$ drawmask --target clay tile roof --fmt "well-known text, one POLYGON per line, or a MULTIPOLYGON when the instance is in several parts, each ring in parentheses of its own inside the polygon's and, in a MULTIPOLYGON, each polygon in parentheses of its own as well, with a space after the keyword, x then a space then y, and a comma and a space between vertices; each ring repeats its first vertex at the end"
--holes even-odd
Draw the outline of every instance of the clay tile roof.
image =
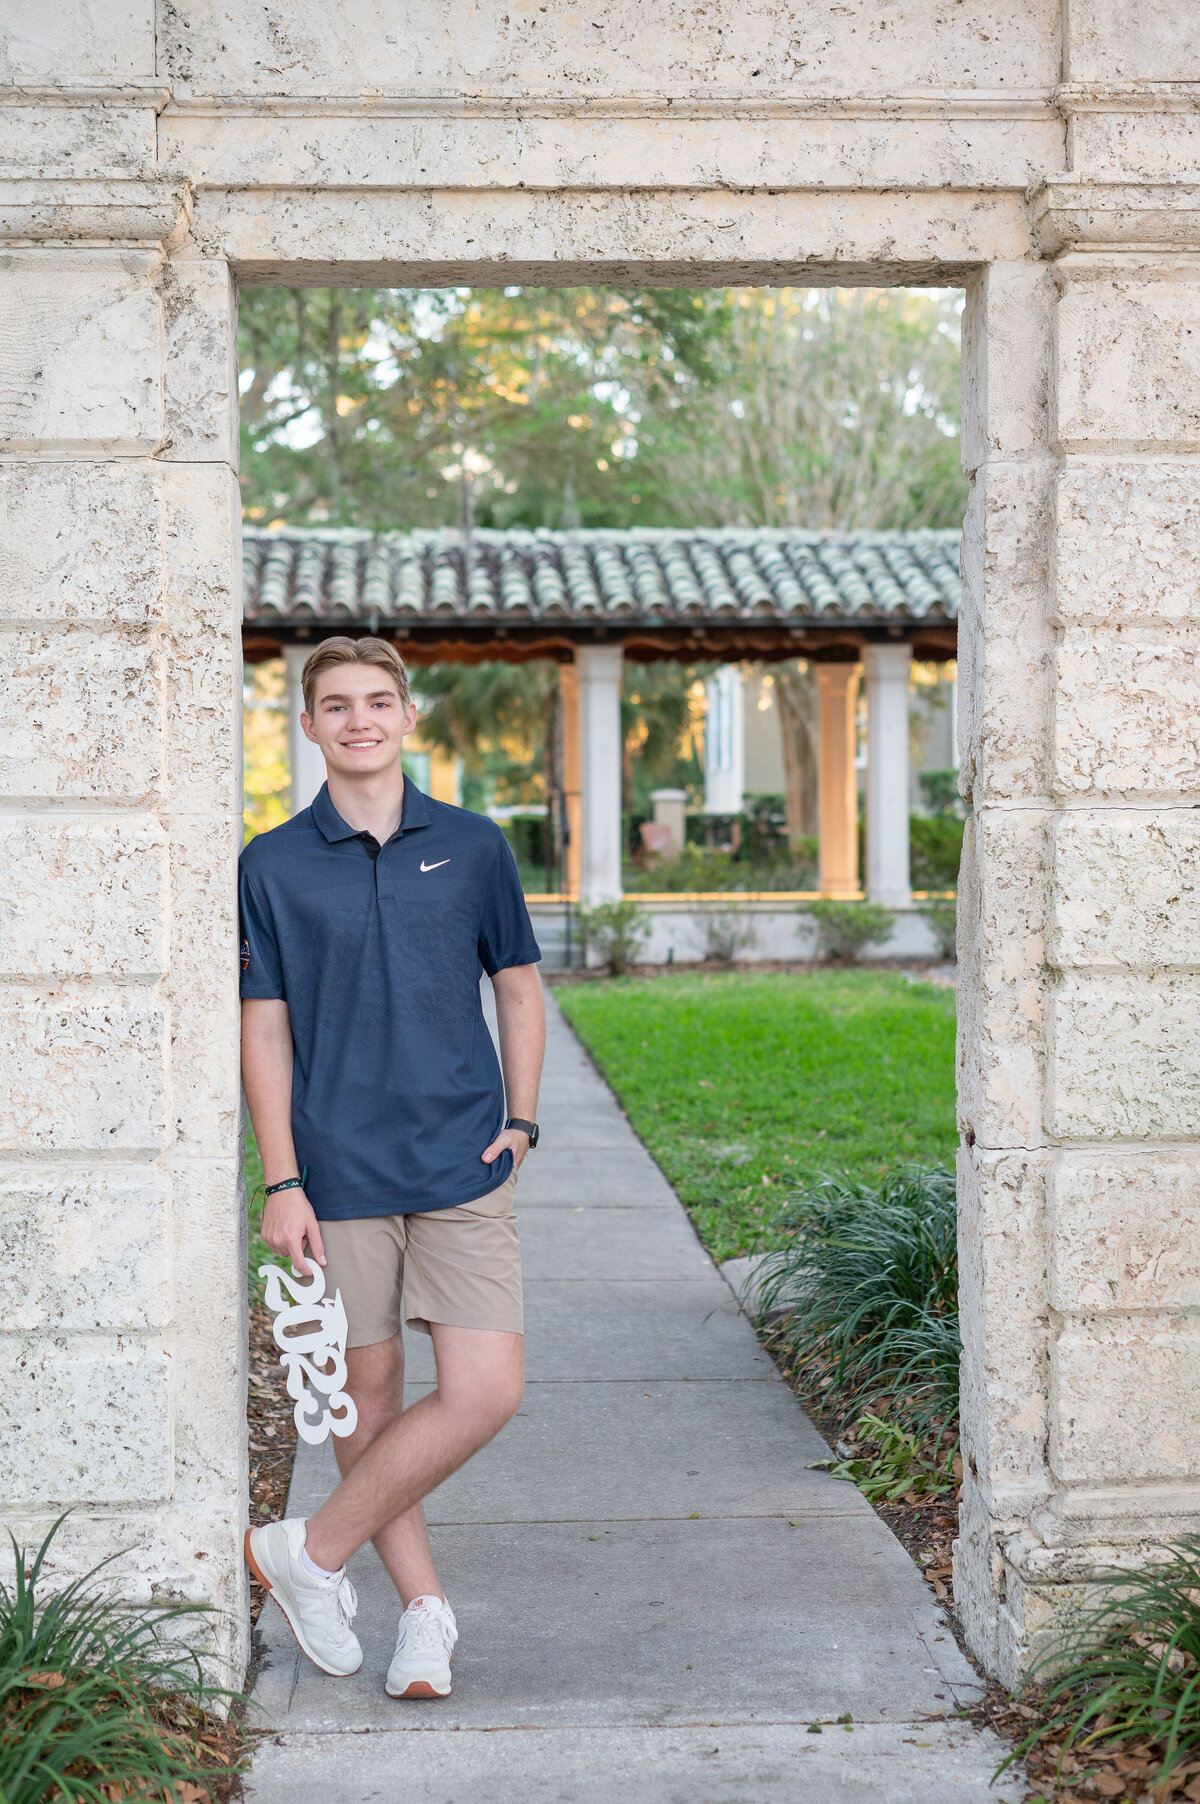
POLYGON ((375 534, 352 530, 262 529, 244 528, 245 616, 248 623, 351 622, 374 625, 419 620, 574 621, 580 623, 785 621, 796 622, 953 621, 961 595, 957 533, 940 531, 823 533, 782 529, 510 531, 478 530, 466 555, 462 534, 452 529, 375 534))

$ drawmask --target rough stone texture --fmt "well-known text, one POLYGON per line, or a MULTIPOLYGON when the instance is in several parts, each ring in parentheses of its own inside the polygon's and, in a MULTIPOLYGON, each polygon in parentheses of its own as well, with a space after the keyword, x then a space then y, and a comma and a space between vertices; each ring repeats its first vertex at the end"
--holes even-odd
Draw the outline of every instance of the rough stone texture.
POLYGON ((1035 1146, 1042 1140, 1046 1060, 1045 1013, 1048 974, 1044 966, 1046 821, 1040 810, 983 810, 969 820, 959 881, 960 979, 958 1032, 958 1108, 962 1129, 990 1148, 1035 1146))
POLYGON ((22 1292, 20 1339, 42 1491, 12 1522, 36 1535, 53 1500, 78 1503, 54 1560, 64 1573, 140 1536, 121 1583, 208 1598, 228 1613, 231 1664, 244 1652, 239 1531, 244 1506, 232 865, 239 840, 237 499, 231 280, 410 283, 529 281, 964 283, 964 456, 971 479, 960 646, 962 781, 975 806, 963 883, 960 1051, 968 1473, 957 1572, 972 1644, 1002 1676, 1014 1678, 1063 1605, 1111 1557, 1137 1559, 1148 1534, 1200 1526, 1200 1446, 1170 1412, 1192 1375, 1191 1144, 1200 1133, 1200 992, 1195 975, 1196 666, 1200 412, 1200 210, 1181 172, 1195 165, 1197 34, 1178 0, 966 1, 960 7, 674 0, 649 19, 637 2, 463 10, 456 0, 422 0, 399 30, 380 10, 302 0, 288 10, 100 3, 66 11, 19 1, 0 33, 0 681, 0 852, 14 877, 0 903, 0 1024, 7 1060, 0 1116, 0 1219, 21 1242, 54 1249, 63 1289, 22 1292), (124 1393, 146 1411, 139 1450, 112 1439, 110 1400, 124 1393), (93 1272, 75 1266, 83 1211, 105 1226, 93 1272), (1050 1309, 1057 1311, 1053 1409, 1044 1400, 1050 1309), (1160 1381, 1144 1435, 1135 1403, 1145 1373, 1160 1381), (79 1443, 67 1450, 47 1428, 58 1410, 79 1443))
POLYGON ((588 281, 615 283, 656 280, 663 283, 816 281, 897 282, 960 279, 976 264, 1018 259, 1029 252, 1029 221, 1014 192, 939 190, 936 207, 922 193, 864 191, 855 195, 814 189, 737 192, 680 183, 669 191, 532 191, 514 187, 466 192, 433 187, 403 191, 355 190, 352 196, 302 188, 283 188, 266 213, 255 188, 202 188, 196 193, 191 233, 203 256, 226 258, 252 282, 454 283, 588 281))
POLYGON ((6 1083, 0 1093, 0 1152, 80 1150, 126 1155, 158 1152, 163 1142, 165 1023, 156 997, 139 988, 113 989, 106 995, 90 985, 66 983, 42 995, 19 986, 0 986, 0 1041, 6 1048, 6 1083))
POLYGON ((0 864, 7 878, 5 893, 0 896, 0 977, 29 979, 82 976, 154 979, 164 971, 166 954, 163 931, 166 878, 163 832, 158 823, 140 816, 128 821, 0 815, 0 864), (19 905, 22 897, 38 896, 37 912, 19 905))
POLYGON ((155 16, 153 0, 122 0, 120 5, 58 8, 39 5, 37 0, 19 0, 6 10, 4 36, 0 43, 0 79, 10 82, 72 83, 118 78, 124 80, 149 79, 155 76, 155 16))
POLYGON ((165 74, 199 93, 317 96, 439 89, 498 92, 531 99, 562 95, 581 101, 598 94, 666 95, 676 91, 773 95, 782 91, 844 91, 850 69, 857 89, 1037 87, 1059 80, 1058 18, 1053 0, 1019 0, 1014 7, 981 0, 948 17, 936 0, 910 0, 901 29, 870 0, 780 11, 760 0, 746 7, 732 1, 670 0, 649 18, 637 0, 617 0, 602 11, 559 0, 540 6, 463 13, 457 0, 427 0, 411 18, 364 27, 361 15, 348 7, 332 11, 309 0, 282 18, 265 11, 225 12, 211 0, 171 10, 162 19, 165 74))
POLYGON ((73 625, 0 632, 0 679, 7 701, 0 727, 0 798, 9 801, 82 801, 137 805, 151 798, 159 778, 159 710, 153 645, 146 632, 136 629, 98 631, 73 625))
POLYGON ((169 1273, 166 1205, 154 1172, 134 1166, 94 1173, 68 1168, 24 1168, 0 1173, 0 1285, 6 1298, 7 1331, 61 1334, 145 1333, 163 1326, 169 1314, 169 1273))
POLYGON ((1068 461, 1059 477, 1056 490, 1054 611, 1063 624, 1138 627, 1157 622, 1193 626, 1200 617, 1200 471, 1192 460, 1141 462, 1090 459, 1086 462, 1068 461))
POLYGON ((1196 964, 1195 920, 1200 907, 1200 813, 1187 807, 1161 810, 1131 809, 1074 810, 1058 815, 1053 828, 1053 914, 1048 956, 1056 967, 1168 969, 1196 964))
POLYGON ((1200 672, 1193 631, 1181 628, 1089 628, 1066 628, 1059 651, 1055 691, 1054 784, 1058 793, 1118 798, 1139 796, 1168 798, 1200 790, 1200 747, 1192 736, 1178 731, 1178 722, 1195 718, 1200 700, 1200 672))
POLYGON ((1124 974, 1098 977, 1068 972, 1054 994, 1052 1014, 1051 1126, 1062 1139, 1156 1138, 1179 1140, 1194 1138, 1200 1126, 1200 1078, 1195 1067, 1200 1029, 1200 981, 1193 975, 1124 974))
POLYGON ((125 461, 107 463, 0 463, 0 530, 5 546, 4 582, 0 589, 0 624, 40 624, 80 622, 136 627, 152 623, 158 609, 162 555, 154 533, 131 532, 131 523, 155 515, 161 482, 154 465, 125 461))
POLYGON ((5 1412, 0 1422, 0 1465, 7 1475, 6 1506, 49 1510, 64 1505, 151 1503, 168 1499, 171 1480, 171 1442, 168 1397, 169 1365, 164 1356, 138 1342, 11 1337, 8 1355, 10 1378, 5 1412))
MULTIPOLYGON (((245 1663, 244 1200, 240 1195, 234 865, 240 841, 240 602, 232 281, 223 262, 164 263, 165 237, 180 215, 177 194, 62 185, 64 176, 133 169, 143 143, 136 119, 113 120, 84 100, 74 157, 61 108, 50 133, 24 103, 25 139, 1 105, 0 145, 46 155, 57 186, 0 212, 0 231, 76 223, 90 238, 116 231, 112 248, 15 250, 0 257, 0 525, 6 578, 0 589, 0 662, 8 705, 0 735, 0 853, 8 879, 0 905, 0 1029, 7 1054, 0 1106, 0 1257, 14 1298, 0 1355, 18 1378, 1 1437, 7 1522, 23 1541, 37 1542, 62 1504, 75 1510, 56 1543, 51 1578, 74 1576, 120 1546, 136 1549, 111 1570, 132 1597, 166 1593, 215 1604, 217 1652, 232 1677, 245 1663), (157 242, 137 248, 118 240, 149 230, 157 242)), ((145 69, 137 65, 129 17, 107 20, 102 7, 93 21, 128 82, 153 73, 153 20, 145 69)), ((100 56, 90 79, 115 79, 100 56)))
POLYGON ((1050 1302, 1063 1315, 1100 1315, 1131 1311, 1200 1309, 1200 1163, 1194 1154, 1160 1153, 1149 1155, 1063 1154, 1051 1173, 1049 1192, 1050 1302))
POLYGON ((1068 971, 1053 993, 1051 1006, 1050 1129, 1061 1140, 1149 1139, 1188 1140, 1200 1136, 1200 976, 1126 972, 1098 975, 1068 971))
POLYGON ((989 1487, 992 1497, 1049 1490, 1045 1461, 1048 1311, 1044 1247, 1044 1217, 1048 1154, 982 1152, 979 1147, 960 1150, 960 1261, 966 1276, 962 1322, 964 1353, 962 1378, 967 1400, 964 1417, 971 1427, 963 1447, 968 1481, 989 1487))
POLYGON ((161 456, 183 463, 219 462, 236 468, 239 433, 234 290, 227 263, 178 260, 167 265, 162 275, 161 294, 165 346, 164 389, 164 440, 161 456))
POLYGON ((154 450, 162 437, 159 361, 159 308, 152 280, 158 261, 147 253, 45 249, 0 253, 0 276, 6 288, 5 328, 0 337, 0 454, 79 455, 86 446, 92 455, 142 456, 154 450))
POLYGON ((1128 278, 1087 261, 1079 266, 1070 259, 1060 267, 1066 289, 1057 310, 1057 358, 1054 415, 1055 437, 1066 451, 1097 444, 1134 451, 1200 448, 1200 271, 1185 259, 1128 278))
POLYGON ((1123 6, 1120 0, 1072 0, 1067 46, 1069 80, 1076 82, 1194 81, 1200 79, 1200 50, 1189 14, 1169 0, 1144 0, 1134 12, 1123 6))
POLYGON ((1114 1484, 1141 1480, 1188 1479, 1195 1474, 1200 1457, 1200 1426, 1194 1404, 1200 1374, 1200 1334, 1190 1319, 1164 1320, 1152 1316, 1148 1320, 1099 1318, 1069 1326, 1054 1341, 1051 1358, 1050 1458, 1057 1477, 1065 1484, 1114 1484))

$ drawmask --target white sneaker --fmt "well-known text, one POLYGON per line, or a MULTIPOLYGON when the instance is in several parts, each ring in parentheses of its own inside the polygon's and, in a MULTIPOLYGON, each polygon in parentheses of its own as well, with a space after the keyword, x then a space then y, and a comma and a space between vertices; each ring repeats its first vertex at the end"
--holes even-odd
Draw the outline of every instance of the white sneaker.
POLYGON ((299 1557, 305 1543, 306 1519, 285 1519, 250 1530, 245 1536, 245 1557, 250 1570, 281 1608, 301 1649, 314 1664, 331 1676, 347 1676, 359 1670, 363 1659, 362 1648, 350 1627, 357 1608, 357 1596, 344 1570, 324 1580, 306 1572, 299 1557))
POLYGON ((424 1595, 412 1601, 401 1618, 395 1652, 386 1679, 386 1692, 394 1699, 446 1697, 451 1689, 450 1661, 458 1637, 454 1614, 447 1601, 424 1595))

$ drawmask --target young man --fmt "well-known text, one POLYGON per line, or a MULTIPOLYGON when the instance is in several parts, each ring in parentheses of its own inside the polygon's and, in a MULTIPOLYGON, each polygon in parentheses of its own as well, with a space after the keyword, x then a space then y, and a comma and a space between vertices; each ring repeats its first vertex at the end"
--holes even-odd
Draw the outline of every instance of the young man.
POLYGON ((523 1382, 521 1274, 512 1199, 518 1167, 536 1138, 535 1114, 545 1035, 537 949, 511 851, 494 822, 428 798, 401 774, 401 744, 416 722, 404 665, 392 645, 377 639, 330 638, 316 649, 303 670, 303 732, 322 749, 328 780, 309 809, 247 845, 241 860, 243 1081, 266 1178, 263 1238, 303 1276, 323 1265, 328 1295, 340 1289, 348 1320, 348 1389, 358 1407, 356 1432, 334 1442, 343 1483, 312 1518, 274 1522, 247 1534, 247 1563, 281 1606, 304 1653, 328 1674, 358 1670, 363 1654, 350 1626, 357 1604, 344 1561, 371 1538, 405 1606, 386 1689, 394 1697, 446 1696, 457 1626, 435 1571, 420 1501, 499 1431, 517 1409, 523 1382), (404 1411, 401 1320, 433 1337, 437 1390, 404 1411), (480 970, 493 978, 504 1083, 480 1004, 480 970))

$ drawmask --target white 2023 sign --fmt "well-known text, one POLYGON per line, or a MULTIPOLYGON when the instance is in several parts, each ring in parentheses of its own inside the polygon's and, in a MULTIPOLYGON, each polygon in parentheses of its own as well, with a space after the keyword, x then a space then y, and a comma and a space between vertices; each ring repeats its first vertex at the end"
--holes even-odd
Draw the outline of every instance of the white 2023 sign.
POLYGON ((294 1416, 297 1433, 307 1444, 320 1445, 330 1433, 342 1437, 352 1434, 358 1422, 355 1401, 345 1392, 347 1319, 339 1290, 332 1299, 325 1298, 325 1272, 316 1265, 307 1284, 293 1270, 290 1275, 275 1265, 263 1264, 258 1274, 266 1280, 265 1297, 267 1307, 274 1313, 273 1336, 281 1352, 281 1363, 287 1374, 287 1393, 295 1401, 294 1416), (283 1289, 293 1298, 290 1305, 284 1304, 283 1289))

